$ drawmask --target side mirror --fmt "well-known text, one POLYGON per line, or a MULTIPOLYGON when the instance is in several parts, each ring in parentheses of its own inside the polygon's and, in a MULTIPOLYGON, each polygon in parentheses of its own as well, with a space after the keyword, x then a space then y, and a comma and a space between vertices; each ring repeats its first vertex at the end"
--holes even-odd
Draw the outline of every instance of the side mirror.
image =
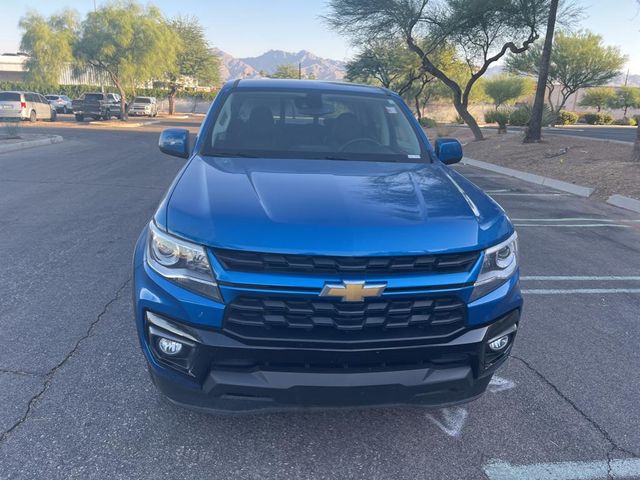
POLYGON ((189 132, 187 129, 173 128, 166 129, 161 133, 158 144, 160 151, 166 154, 182 158, 189 158, 189 132))
POLYGON ((435 147, 435 153, 439 160, 448 165, 459 162, 463 156, 462 146, 458 140, 451 138, 441 138, 436 140, 435 147))

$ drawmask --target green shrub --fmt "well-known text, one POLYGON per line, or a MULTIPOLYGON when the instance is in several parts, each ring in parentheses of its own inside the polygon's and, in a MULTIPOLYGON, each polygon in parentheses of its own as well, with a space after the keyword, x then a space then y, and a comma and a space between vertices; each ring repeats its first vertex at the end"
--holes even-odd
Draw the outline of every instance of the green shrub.
POLYGON ((587 124, 594 125, 607 125, 613 123, 613 118, 611 114, 603 112, 598 112, 596 113, 588 113, 584 115, 584 119, 587 124))
POLYGON ((499 131, 506 131, 506 127, 509 122, 510 112, 505 110, 491 110, 486 112, 484 116, 486 123, 497 123, 499 126, 499 131))
POLYGON ((421 126, 428 128, 433 128, 437 127, 437 123, 434 119, 427 117, 421 117, 419 121, 421 126))
MULTIPOLYGON (((510 113, 510 125, 517 126, 528 126, 531 117, 532 105, 520 105, 510 113)), ((556 114, 552 111, 546 103, 543 107, 543 111, 542 122, 543 126, 548 126, 554 124, 556 121, 556 114)))
POLYGON ((633 117, 630 118, 626 117, 622 117, 624 118, 614 120, 613 123, 615 125, 631 126, 635 126, 638 124, 637 119, 633 117))
POLYGON ((579 116, 577 113, 563 110, 559 112, 557 119, 557 123, 564 125, 572 125, 577 123, 579 116))

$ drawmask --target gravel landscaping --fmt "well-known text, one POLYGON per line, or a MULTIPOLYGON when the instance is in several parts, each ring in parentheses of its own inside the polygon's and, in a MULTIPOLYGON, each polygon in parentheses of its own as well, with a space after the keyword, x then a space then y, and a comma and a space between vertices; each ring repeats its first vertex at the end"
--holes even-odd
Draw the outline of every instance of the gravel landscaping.
MULTIPOLYGON (((462 128, 448 127, 447 135, 454 137, 465 143, 465 156, 475 159, 576 184, 595 188, 592 198, 604 200, 615 193, 640 200, 640 163, 631 161, 632 146, 618 143, 548 134, 544 135, 543 142, 534 144, 523 144, 521 133, 498 135, 491 132, 484 141, 474 141, 470 131, 462 128)), ((446 127, 426 131, 431 139, 435 139, 446 127)))

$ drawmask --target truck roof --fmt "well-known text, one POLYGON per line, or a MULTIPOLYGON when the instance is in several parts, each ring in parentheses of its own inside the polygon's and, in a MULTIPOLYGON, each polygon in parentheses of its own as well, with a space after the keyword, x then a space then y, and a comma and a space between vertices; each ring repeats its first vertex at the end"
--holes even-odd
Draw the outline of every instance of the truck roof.
POLYGON ((289 89, 306 90, 316 90, 340 92, 357 92, 382 95, 386 95, 390 92, 383 88, 375 86, 344 82, 336 81, 305 80, 289 79, 273 79, 265 78, 263 79, 245 79, 228 81, 226 86, 232 84, 234 88, 241 89, 245 88, 274 89, 291 90, 289 89))

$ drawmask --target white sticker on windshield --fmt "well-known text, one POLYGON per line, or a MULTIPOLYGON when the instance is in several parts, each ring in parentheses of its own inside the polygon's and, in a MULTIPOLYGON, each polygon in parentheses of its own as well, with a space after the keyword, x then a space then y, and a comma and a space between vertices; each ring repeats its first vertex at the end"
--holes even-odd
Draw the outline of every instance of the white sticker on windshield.
POLYGON ((393 106, 387 106, 386 109, 387 113, 392 114, 396 114, 398 113, 396 108, 393 106))

